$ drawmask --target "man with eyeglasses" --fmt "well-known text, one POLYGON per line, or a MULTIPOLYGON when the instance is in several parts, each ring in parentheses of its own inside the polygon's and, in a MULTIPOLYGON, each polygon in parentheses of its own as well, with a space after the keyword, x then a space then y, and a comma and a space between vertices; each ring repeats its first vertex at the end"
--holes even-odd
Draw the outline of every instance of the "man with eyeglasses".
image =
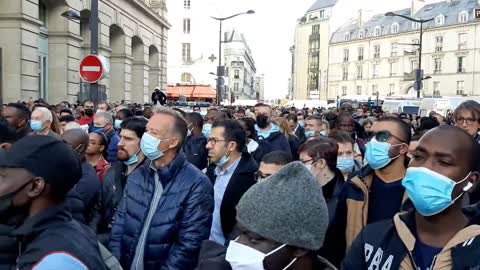
POLYGON ((326 244, 320 253, 334 263, 338 265, 356 237, 366 225, 391 218, 402 209, 402 205, 406 198, 405 189, 402 185, 402 180, 405 176, 407 163, 406 156, 411 138, 410 127, 400 119, 392 117, 383 117, 373 124, 371 131, 374 135, 366 150, 366 160, 368 164, 355 174, 346 184, 338 199, 338 204, 334 217, 327 233, 326 244))
POLYGON ((469 100, 460 104, 455 110, 453 114, 453 119, 456 126, 464 130, 468 133, 473 137, 474 137, 478 144, 480 141, 480 137, 478 133, 480 129, 480 105, 477 101, 469 100))
POLYGON ((259 169, 256 174, 256 182, 261 181, 269 177, 279 171, 283 167, 291 162, 292 162, 292 157, 287 152, 278 150, 280 151, 274 151, 270 153, 265 155, 262 159, 260 164, 259 169))
POLYGON ((209 167, 207 174, 214 186, 214 197, 215 205, 213 215, 213 221, 211 229, 210 239, 218 244, 227 246, 229 241, 234 239, 238 236, 238 232, 234 230, 236 223, 236 207, 241 197, 250 187, 256 183, 255 178, 255 174, 258 168, 256 162, 246 150, 246 134, 239 122, 235 120, 223 120, 219 121, 215 121, 212 126, 212 132, 207 144, 208 156, 211 163, 216 164, 213 170, 209 167))

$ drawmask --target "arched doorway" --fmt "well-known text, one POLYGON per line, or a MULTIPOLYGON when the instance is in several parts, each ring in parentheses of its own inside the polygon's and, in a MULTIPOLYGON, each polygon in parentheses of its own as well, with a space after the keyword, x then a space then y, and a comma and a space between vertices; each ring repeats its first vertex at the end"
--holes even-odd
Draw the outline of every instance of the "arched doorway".
POLYGON ((157 48, 153 45, 152 44, 149 48, 149 64, 150 68, 149 73, 149 93, 152 93, 153 91, 156 87, 160 87, 161 89, 160 82, 160 76, 161 72, 159 60, 160 60, 159 56, 159 52, 157 48))
POLYGON ((127 59, 126 55, 125 36, 124 32, 119 26, 114 24, 110 26, 109 35, 110 46, 111 50, 110 61, 110 87, 109 91, 110 95, 110 100, 114 102, 119 102, 123 100, 131 101, 130 84, 126 82, 126 67, 131 64, 131 61, 127 59))
POLYGON ((139 103, 143 102, 147 94, 148 96, 148 88, 145 92, 145 82, 146 76, 148 79, 148 68, 146 67, 144 45, 142 40, 137 36, 132 37, 132 54, 133 58, 132 75, 132 101, 139 103))

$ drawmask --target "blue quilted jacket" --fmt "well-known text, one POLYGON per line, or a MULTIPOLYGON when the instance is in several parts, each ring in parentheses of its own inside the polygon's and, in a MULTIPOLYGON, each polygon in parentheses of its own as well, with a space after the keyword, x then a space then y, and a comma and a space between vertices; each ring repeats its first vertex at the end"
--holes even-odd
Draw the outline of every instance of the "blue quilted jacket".
POLYGON ((163 187, 163 192, 152 220, 145 240, 144 261, 144 270, 177 269, 186 270, 193 269, 196 265, 198 256, 202 241, 209 238, 214 206, 213 189, 209 179, 195 167, 186 161, 185 155, 180 153, 170 165, 156 171, 148 160, 128 177, 123 200, 114 219, 110 244, 110 248, 114 256, 118 258, 124 269, 130 269, 135 255, 136 247, 149 211, 151 201, 154 195, 155 185, 154 173, 158 173, 160 181, 163 187))

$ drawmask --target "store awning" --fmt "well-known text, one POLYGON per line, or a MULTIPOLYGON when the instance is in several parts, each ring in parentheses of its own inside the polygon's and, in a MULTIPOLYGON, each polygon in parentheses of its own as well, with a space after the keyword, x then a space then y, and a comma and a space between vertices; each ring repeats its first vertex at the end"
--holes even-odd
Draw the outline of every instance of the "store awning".
POLYGON ((167 97, 176 98, 183 96, 187 98, 209 98, 214 99, 216 96, 216 90, 209 86, 194 86, 188 85, 190 86, 168 86, 167 89, 167 97))

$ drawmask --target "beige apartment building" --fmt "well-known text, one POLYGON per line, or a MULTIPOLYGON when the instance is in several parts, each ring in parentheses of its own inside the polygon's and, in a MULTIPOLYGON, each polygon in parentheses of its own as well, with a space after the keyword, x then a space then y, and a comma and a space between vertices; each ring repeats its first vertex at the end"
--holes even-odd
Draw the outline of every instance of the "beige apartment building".
POLYGON ((326 99, 327 83, 329 46, 330 34, 330 19, 332 15, 332 10, 337 1, 335 0, 317 0, 301 19, 298 20, 296 28, 294 45, 291 49, 292 55, 292 62, 291 95, 294 99, 304 100, 311 99, 326 99))
MULTIPOLYGON (((0 95, 3 103, 32 99, 43 98, 53 104, 66 100, 72 102, 79 100, 79 93, 87 91, 88 85, 82 82, 79 75, 80 60, 90 52, 90 32, 88 22, 91 0, 6 0, 0 2, 0 95), (61 15, 68 10, 78 11, 83 19, 79 21, 69 20, 61 15)), ((123 100, 130 102, 146 102, 156 86, 166 90, 167 44, 167 32, 170 26, 166 18, 167 9, 164 0, 99 0, 99 54, 106 57, 110 66, 110 75, 98 82, 105 91, 109 101, 116 102, 123 100)))
MULTIPOLYGON (((364 22, 359 19, 342 27, 332 34, 330 46, 328 86, 328 100, 334 100, 339 97, 355 95, 372 96, 391 96, 405 95, 416 96, 416 92, 413 88, 413 78, 411 72, 419 66, 418 46, 420 25, 399 17, 387 17, 383 14, 379 14, 364 22)), ((393 12, 418 19, 434 19, 424 25, 422 67, 425 73, 424 87, 421 93, 424 96, 447 96, 480 95, 480 32, 479 21, 475 18, 474 9, 480 7, 479 1, 465 0, 451 0, 425 5, 425 1, 413 0, 411 7, 393 12)))

